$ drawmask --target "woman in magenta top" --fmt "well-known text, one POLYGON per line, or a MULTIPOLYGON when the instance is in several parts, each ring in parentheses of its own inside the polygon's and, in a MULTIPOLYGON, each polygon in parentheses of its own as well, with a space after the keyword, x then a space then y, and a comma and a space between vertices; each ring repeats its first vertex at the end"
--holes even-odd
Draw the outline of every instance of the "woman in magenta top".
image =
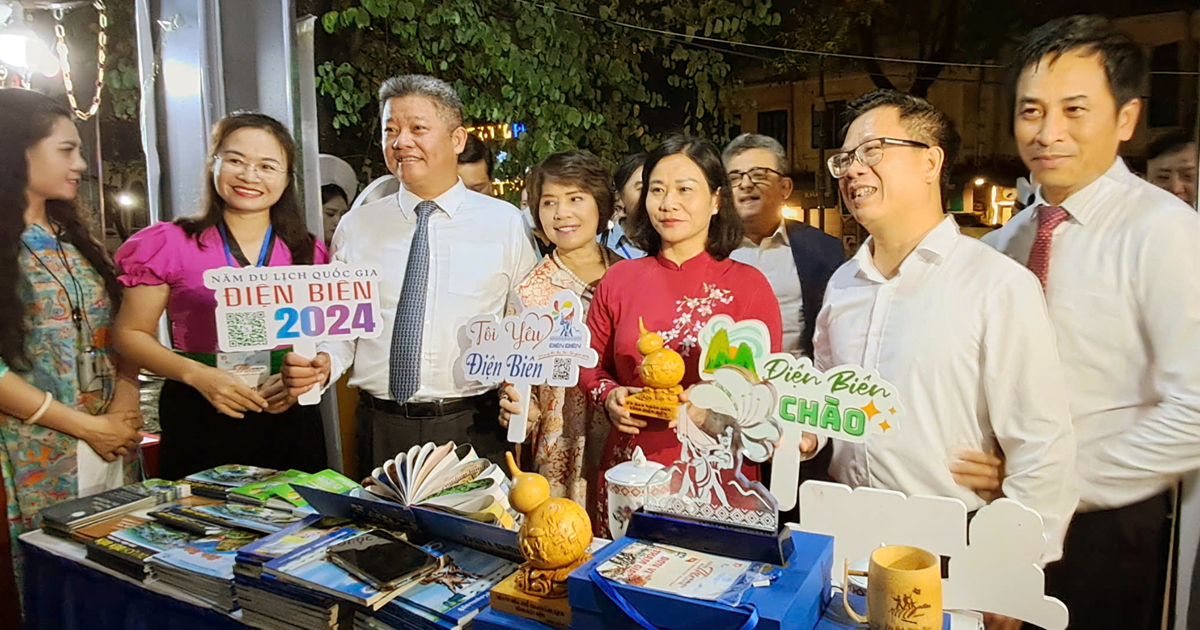
POLYGON ((327 263, 329 259, 324 243, 307 232, 302 222, 294 184, 295 145, 288 131, 278 121, 257 113, 236 113, 217 123, 211 137, 201 217, 150 226, 131 237, 114 255, 125 291, 115 326, 114 342, 121 355, 166 378, 159 404, 161 428, 160 476, 173 479, 222 464, 246 464, 314 472, 325 467, 324 433, 317 408, 295 406, 278 373, 283 352, 218 355, 214 290, 204 287, 203 272, 219 267, 272 266, 327 263), (256 387, 219 367, 242 363, 269 365, 269 377, 256 387), (165 309, 170 320, 173 351, 158 342, 157 325, 165 309))
MULTIPOLYGON (((637 348, 640 317, 648 330, 659 332, 667 346, 681 353, 687 369, 682 384, 685 389, 699 381, 697 335, 713 315, 725 314, 736 320, 753 319, 764 321, 770 333, 772 353, 781 351, 781 317, 778 302, 766 278, 756 268, 728 259, 728 255, 742 243, 742 231, 717 149, 708 140, 674 135, 651 153, 643 170, 643 189, 639 211, 633 215, 630 232, 634 242, 648 252, 645 258, 619 262, 601 279, 586 320, 592 335, 592 346, 601 358, 596 368, 581 370, 580 383, 596 406, 603 407, 616 430, 610 433, 600 470, 605 470, 631 457, 634 447, 641 447, 647 458, 668 466, 678 458, 681 444, 667 421, 631 416, 623 405, 631 387, 641 387, 639 368, 642 357, 637 348)), ((749 464, 742 470, 751 481, 759 478, 757 465, 749 464)))

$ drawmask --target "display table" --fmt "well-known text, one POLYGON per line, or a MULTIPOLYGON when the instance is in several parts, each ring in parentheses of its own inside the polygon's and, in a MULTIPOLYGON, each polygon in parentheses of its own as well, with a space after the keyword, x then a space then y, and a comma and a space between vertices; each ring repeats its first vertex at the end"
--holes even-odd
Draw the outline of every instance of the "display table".
POLYGON ((139 582, 87 560, 85 547, 79 543, 50 536, 39 531, 25 534, 20 539, 25 560, 24 587, 26 630, 243 630, 251 627, 241 622, 240 614, 214 610, 210 605, 179 590, 153 581, 139 582))

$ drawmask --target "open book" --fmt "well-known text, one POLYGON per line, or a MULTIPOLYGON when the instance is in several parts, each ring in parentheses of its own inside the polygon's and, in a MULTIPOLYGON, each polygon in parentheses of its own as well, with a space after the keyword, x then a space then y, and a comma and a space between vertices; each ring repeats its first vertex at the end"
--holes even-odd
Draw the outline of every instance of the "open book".
POLYGON ((508 501, 509 481, 502 468, 488 460, 478 456, 470 445, 457 445, 451 442, 438 446, 430 442, 400 454, 372 472, 371 479, 375 482, 366 489, 378 497, 408 506, 419 506, 443 510, 474 519, 499 524, 511 530, 513 523, 508 501))

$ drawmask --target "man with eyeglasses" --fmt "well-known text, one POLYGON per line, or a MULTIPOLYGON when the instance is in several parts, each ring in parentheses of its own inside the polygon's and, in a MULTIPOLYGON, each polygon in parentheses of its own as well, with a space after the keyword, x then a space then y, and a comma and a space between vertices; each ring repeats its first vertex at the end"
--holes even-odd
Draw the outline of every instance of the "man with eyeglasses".
POLYGON ((774 138, 757 134, 741 134, 726 147, 723 154, 730 189, 743 226, 744 238, 742 246, 730 255, 733 260, 753 266, 766 276, 779 302, 783 323, 783 350, 797 356, 812 356, 812 332, 828 280, 844 259, 842 244, 838 239, 804 223, 784 220, 783 207, 793 189, 793 181, 787 176, 788 162, 783 146, 774 138))
POLYGON ((998 454, 1007 460, 1003 493, 1042 514, 1048 536, 1041 560, 1049 562, 1060 556, 1064 531, 1077 502, 1073 433, 1054 336, 1037 278, 1029 270, 974 239, 961 235, 954 219, 944 214, 942 193, 961 140, 948 117, 922 98, 884 89, 859 98, 850 104, 851 121, 842 150, 827 160, 848 209, 871 235, 856 254, 832 276, 815 329, 815 362, 821 370, 847 363, 871 368, 896 385, 907 413, 898 425, 859 444, 835 442, 830 475, 844 484, 891 489, 909 494, 958 498, 973 512, 989 502, 974 489, 958 484, 950 469, 960 448, 998 454))

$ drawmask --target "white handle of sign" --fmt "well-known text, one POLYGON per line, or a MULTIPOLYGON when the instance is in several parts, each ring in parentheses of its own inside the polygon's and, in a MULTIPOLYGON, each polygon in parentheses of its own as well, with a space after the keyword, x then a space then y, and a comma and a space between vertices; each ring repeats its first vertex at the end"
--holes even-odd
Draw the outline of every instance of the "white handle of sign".
POLYGON ((519 415, 511 415, 509 420, 507 438, 510 443, 519 444, 525 441, 526 435, 531 395, 531 385, 515 385, 520 397, 519 402, 522 410, 519 415))
MULTIPOLYGON (((299 404, 309 406, 319 404, 321 400, 321 385, 313 385, 308 391, 302 394, 298 399, 299 404)), ((305 358, 310 359, 315 358, 316 354, 315 344, 311 341, 303 340, 293 344, 293 351, 297 354, 305 358)))
POLYGON ((795 506, 798 492, 800 461, 800 446, 803 432, 800 424, 783 420, 781 441, 776 451, 772 462, 771 481, 770 491, 776 498, 780 512, 789 510, 795 506))

